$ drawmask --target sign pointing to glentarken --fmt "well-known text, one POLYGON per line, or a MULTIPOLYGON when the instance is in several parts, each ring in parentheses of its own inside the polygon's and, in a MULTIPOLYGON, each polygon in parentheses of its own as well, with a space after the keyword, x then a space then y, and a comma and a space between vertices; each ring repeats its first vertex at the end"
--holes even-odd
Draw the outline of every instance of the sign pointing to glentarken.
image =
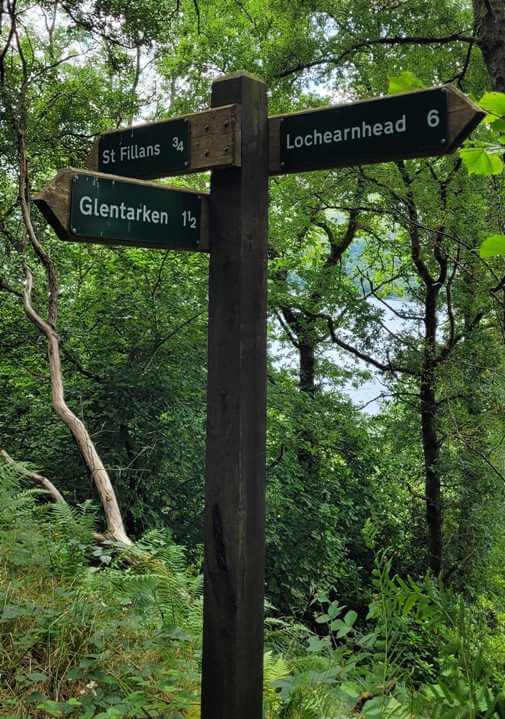
POLYGON ((463 94, 450 85, 443 87, 366 100, 350 104, 278 116, 270 118, 270 174, 289 172, 349 166, 447 154, 454 150, 465 139, 481 120, 485 114, 463 94))
POLYGON ((94 242, 111 245, 119 244, 131 246, 177 250, 208 251, 208 219, 207 196, 202 193, 151 183, 70 168, 65 168, 33 199, 60 238, 71 241, 94 242))

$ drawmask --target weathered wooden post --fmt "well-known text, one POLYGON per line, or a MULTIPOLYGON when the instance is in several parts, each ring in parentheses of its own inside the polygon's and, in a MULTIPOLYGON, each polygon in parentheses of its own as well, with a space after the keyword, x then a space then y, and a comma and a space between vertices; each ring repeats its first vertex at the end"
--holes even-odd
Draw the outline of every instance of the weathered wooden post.
POLYGON ((264 563, 264 502, 266 402, 266 270, 268 171, 268 127, 265 85, 251 75, 240 73, 214 81, 212 91, 212 108, 237 102, 241 107, 241 167, 212 171, 210 206, 209 346, 206 507, 205 526, 205 567, 202 708, 202 719, 262 719, 264 563))

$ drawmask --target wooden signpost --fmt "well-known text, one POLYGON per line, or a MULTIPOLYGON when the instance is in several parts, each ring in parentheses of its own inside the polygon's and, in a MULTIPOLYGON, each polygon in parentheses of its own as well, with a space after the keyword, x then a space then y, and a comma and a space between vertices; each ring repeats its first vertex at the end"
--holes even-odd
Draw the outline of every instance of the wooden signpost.
POLYGON ((212 246, 209 277, 209 335, 206 511, 205 524, 204 611, 202 698, 202 716, 206 719, 258 719, 262 716, 263 664, 264 542, 266 414, 266 292, 268 190, 268 131, 265 84, 250 75, 239 74, 214 82, 212 89, 212 106, 234 101, 242 105, 242 162, 240 168, 213 171, 211 181, 211 222, 212 246))
POLYGON ((98 138, 89 157, 88 170, 64 169, 34 200, 62 240, 210 252, 209 291, 209 342, 203 662, 202 681, 202 719, 262 719, 263 650, 266 325, 267 192, 269 175, 446 154, 455 150, 486 114, 451 86, 267 118, 265 85, 253 76, 243 73, 219 79, 212 86, 212 109, 185 117, 108 132, 98 138), (212 169, 210 196, 140 180, 212 169))

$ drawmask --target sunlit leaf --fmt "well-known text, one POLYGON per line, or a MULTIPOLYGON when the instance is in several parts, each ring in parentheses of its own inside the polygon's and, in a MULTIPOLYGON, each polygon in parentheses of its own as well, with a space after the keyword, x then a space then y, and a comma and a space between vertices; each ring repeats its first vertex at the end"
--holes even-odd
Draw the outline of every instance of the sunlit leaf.
POLYGON ((389 83, 388 90, 389 94, 393 94, 410 91, 424 87, 424 85, 420 79, 411 71, 402 71, 398 76, 389 78, 389 83))
POLYGON ((484 258, 497 256, 505 254, 505 235, 501 234, 492 234, 484 240, 479 249, 480 256, 484 258))
POLYGON ((488 92, 483 95, 478 104, 489 114, 486 120, 491 123, 496 121, 505 115, 505 93, 497 92, 488 92))
POLYGON ((504 164, 500 155, 486 151, 486 149, 481 147, 476 147, 472 148, 463 148, 460 152, 461 157, 469 174, 490 175, 496 175, 501 174, 504 168, 504 164))

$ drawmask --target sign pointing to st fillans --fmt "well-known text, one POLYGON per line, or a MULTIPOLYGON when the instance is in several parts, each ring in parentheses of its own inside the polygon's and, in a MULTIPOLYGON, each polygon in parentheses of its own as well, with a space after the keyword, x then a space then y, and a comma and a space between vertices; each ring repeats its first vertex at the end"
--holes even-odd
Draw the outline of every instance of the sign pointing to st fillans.
POLYGON ((156 177, 163 176, 165 169, 169 168, 173 171, 182 171, 189 165, 190 149, 189 131, 190 127, 188 120, 178 120, 148 124, 103 134, 99 139, 98 150, 98 170, 101 172, 130 177, 156 177))
POLYGON ((230 104, 177 118, 107 131, 96 138, 88 158, 87 166, 90 170, 112 175, 142 179, 151 179, 240 165, 241 148, 240 135, 240 105, 230 104))
POLYGON ((270 118, 270 174, 336 167, 341 167, 447 154, 455 149, 470 133, 485 114, 464 95, 451 86, 443 87, 366 100, 346 105, 317 109, 270 118))
POLYGON ((207 197, 201 193, 145 182, 86 171, 67 168, 60 173, 33 199, 60 238, 71 241, 92 242, 110 245, 120 245, 178 250, 204 251, 208 249, 208 224, 207 197))

